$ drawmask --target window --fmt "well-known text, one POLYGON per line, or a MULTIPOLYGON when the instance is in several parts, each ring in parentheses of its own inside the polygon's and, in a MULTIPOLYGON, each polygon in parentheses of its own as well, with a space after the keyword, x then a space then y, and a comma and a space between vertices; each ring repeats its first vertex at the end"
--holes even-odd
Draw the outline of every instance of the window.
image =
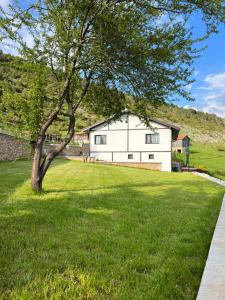
POLYGON ((153 133, 155 134, 146 134, 146 144, 159 144, 160 142, 160 138, 158 133, 153 133))
POLYGON ((133 154, 128 154, 128 159, 133 159, 133 154))
POLYGON ((106 144, 106 135, 95 135, 95 144, 97 145, 106 144))
POLYGON ((149 159, 154 159, 154 154, 149 154, 149 159))

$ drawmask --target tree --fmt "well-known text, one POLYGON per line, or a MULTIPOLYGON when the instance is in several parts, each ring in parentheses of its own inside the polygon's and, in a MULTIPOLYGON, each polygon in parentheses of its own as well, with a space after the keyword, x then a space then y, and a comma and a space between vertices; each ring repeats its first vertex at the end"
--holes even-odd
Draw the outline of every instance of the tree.
MULTIPOLYGON (((74 134, 75 114, 79 106, 85 103, 94 109, 101 106, 101 112, 105 115, 119 115, 126 105, 125 93, 132 95, 134 100, 134 109, 147 121, 146 107, 149 98, 152 103, 164 102, 172 95, 180 95, 190 100, 190 96, 185 87, 192 82, 191 77, 193 59, 199 54, 194 45, 194 41, 191 28, 188 28, 188 20, 195 11, 199 11, 207 27, 206 35, 216 31, 216 26, 220 21, 224 21, 224 1, 209 1, 193 0, 163 0, 159 1, 141 0, 132 1, 116 0, 39 0, 31 2, 26 8, 15 1, 6 12, 1 9, 0 22, 1 41, 11 42, 28 67, 35 70, 30 84, 28 79, 26 90, 35 116, 41 109, 42 114, 38 121, 32 171, 32 188, 38 192, 42 190, 43 179, 52 161, 65 147, 70 141, 74 134), (43 154, 43 146, 47 130, 62 113, 68 116, 68 131, 62 143, 55 149, 42 158, 43 154), (54 98, 49 91, 43 88, 43 83, 50 81, 54 88, 54 98), (29 46, 26 42, 28 32, 32 42, 29 46), (34 90, 30 98, 29 89, 34 90), (35 81, 39 83, 37 89, 34 84, 35 81), (54 108, 49 104, 54 102, 54 108), (36 108, 34 104, 37 98, 36 108)), ((13 106, 13 111, 18 109, 13 106)))

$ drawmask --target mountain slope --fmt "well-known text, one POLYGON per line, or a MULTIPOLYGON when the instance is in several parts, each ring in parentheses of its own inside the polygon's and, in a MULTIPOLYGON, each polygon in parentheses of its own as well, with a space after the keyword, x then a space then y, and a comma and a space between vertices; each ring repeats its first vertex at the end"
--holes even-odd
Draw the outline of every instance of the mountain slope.
POLYGON ((189 135, 192 140, 197 142, 204 143, 208 142, 209 143, 218 143, 225 142, 225 119, 220 118, 213 114, 210 114, 194 110, 195 109, 186 109, 178 107, 174 105, 165 105, 161 107, 156 111, 156 116, 159 118, 164 119, 173 123, 181 128, 181 132, 189 135))
MULTIPOLYGON (((169 104, 165 105, 162 105, 156 109, 149 109, 149 115, 153 117, 153 118, 157 118, 174 124, 181 128, 181 133, 187 133, 193 141, 201 143, 221 143, 225 142, 225 119, 220 118, 213 114, 210 114, 194 110, 195 109, 187 109, 181 108, 175 105, 169 104)), ((77 130, 82 130, 82 128, 86 127, 102 119, 103 118, 94 114, 81 109, 77 116, 77 130)))
MULTIPOLYGON (((157 108, 149 108, 149 115, 156 118, 173 123, 181 128, 181 132, 188 134, 191 138, 194 141, 202 143, 225 143, 225 119, 220 118, 215 115, 201 112, 191 109, 187 109, 181 108, 172 104, 168 104, 166 105, 162 105, 157 108)), ((88 126, 103 118, 83 108, 80 108, 76 115, 76 130, 79 131, 88 126)), ((0 101, 1 103, 2 86, 2 82, 10 79, 6 76, 16 76, 17 73, 10 74, 6 63, 17 59, 15 57, 5 54, 0 50, 0 101)), ((68 126, 67 121, 62 115, 58 119, 49 130, 49 133, 65 135, 68 126)), ((1 128, 6 130, 9 128, 3 127, 3 124, 0 124, 1 128)), ((132 99, 128 96, 129 101, 128 102, 132 104, 132 99)), ((26 135, 25 131, 22 135, 26 135)))

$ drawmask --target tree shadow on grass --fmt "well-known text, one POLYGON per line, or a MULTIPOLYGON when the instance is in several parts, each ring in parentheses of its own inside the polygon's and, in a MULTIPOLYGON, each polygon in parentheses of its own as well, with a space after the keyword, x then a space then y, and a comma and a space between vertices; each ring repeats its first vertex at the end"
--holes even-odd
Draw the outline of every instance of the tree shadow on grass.
MULTIPOLYGON (((0 201, 2 200, 6 200, 9 196, 11 194, 15 191, 27 181, 28 181, 31 176, 31 172, 32 162, 31 160, 19 160, 15 161, 8 161, 0 162, 0 180, 1 186, 0 197, 0 201)), ((63 159, 58 159, 51 165, 50 170, 55 167, 65 164, 66 164, 70 161, 63 159)))
POLYGON ((190 180, 186 185, 163 181, 161 185, 147 182, 134 185, 126 184, 107 186, 104 191, 100 188, 94 190, 68 190, 66 196, 51 191, 40 196, 30 196, 26 200, 17 198, 13 205, 3 205, 0 217, 0 252, 0 290, 3 295, 13 298, 24 296, 25 298, 42 299, 61 295, 68 299, 73 299, 78 296, 82 299, 111 299, 115 298, 126 299, 160 299, 182 299, 186 297, 192 299, 196 295, 208 249, 218 213, 222 196, 222 189, 215 193, 215 188, 209 189, 208 182, 201 181, 201 188, 198 182, 190 180))

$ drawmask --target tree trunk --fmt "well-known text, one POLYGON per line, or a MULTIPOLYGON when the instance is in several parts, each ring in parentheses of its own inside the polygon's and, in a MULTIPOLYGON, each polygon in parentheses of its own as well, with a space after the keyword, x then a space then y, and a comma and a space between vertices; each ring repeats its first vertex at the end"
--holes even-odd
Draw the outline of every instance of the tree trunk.
POLYGON ((52 162, 57 155, 62 151, 71 140, 74 134, 75 120, 74 113, 70 105, 69 106, 69 117, 70 121, 69 123, 68 132, 63 142, 56 147, 57 148, 51 151, 42 159, 42 158, 45 136, 40 136, 40 137, 35 146, 32 169, 31 185, 33 190, 38 193, 42 192, 42 183, 45 175, 52 162))
POLYGON ((33 191, 38 192, 36 193, 41 193, 42 191, 42 183, 43 179, 41 178, 35 179, 37 178, 33 179, 32 180, 32 187, 33 191))
POLYGON ((32 140, 30 142, 30 158, 33 159, 35 151, 36 141, 32 140))
POLYGON ((33 190, 39 193, 42 192, 42 183, 45 175, 52 162, 57 155, 62 151, 71 140, 74 135, 75 131, 74 132, 75 124, 75 111, 76 111, 87 92, 92 74, 92 71, 86 79, 86 83, 82 92, 80 98, 74 108, 71 101, 70 96, 70 91, 68 86, 70 82, 69 78, 66 87, 60 100, 59 105, 56 110, 51 113, 47 120, 43 125, 41 129, 39 137, 35 145, 33 160, 31 181, 31 185, 33 190), (43 150, 46 132, 58 115, 64 103, 64 99, 66 101, 68 108, 68 114, 69 120, 68 131, 64 141, 59 144, 54 150, 50 152, 42 159, 43 150))
POLYGON ((43 143, 39 142, 37 142, 35 146, 33 159, 32 168, 31 185, 33 190, 39 193, 42 191, 42 183, 43 179, 41 175, 41 169, 40 167, 41 163, 42 151, 43 143))

